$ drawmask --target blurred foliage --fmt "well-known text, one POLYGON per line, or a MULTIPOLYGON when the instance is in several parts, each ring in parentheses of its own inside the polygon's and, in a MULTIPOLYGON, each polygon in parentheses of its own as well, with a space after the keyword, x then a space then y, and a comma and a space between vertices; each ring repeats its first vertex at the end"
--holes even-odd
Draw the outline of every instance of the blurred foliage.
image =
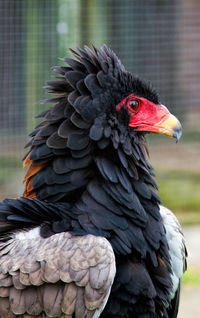
POLYGON ((161 171, 157 172, 157 177, 156 179, 159 185, 160 191, 159 189, 159 194, 162 200, 163 204, 174 211, 184 212, 185 211, 200 212, 200 197, 198 189, 199 188, 200 172, 198 173, 196 172, 180 171, 174 170, 176 171, 161 171))
POLYGON ((22 167, 22 163, 21 158, 17 157, 19 156, 12 156, 14 155, 7 157, 0 157, 0 185, 4 187, 5 183, 9 181, 12 182, 12 178, 19 172, 23 169, 22 167), (5 171, 5 162, 9 173, 6 174, 5 171))

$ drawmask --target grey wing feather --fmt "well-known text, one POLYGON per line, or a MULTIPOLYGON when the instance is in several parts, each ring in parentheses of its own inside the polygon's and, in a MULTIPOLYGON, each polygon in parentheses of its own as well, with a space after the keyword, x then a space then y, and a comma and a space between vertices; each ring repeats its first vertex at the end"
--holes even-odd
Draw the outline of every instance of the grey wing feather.
POLYGON ((184 235, 183 235, 181 227, 175 215, 168 209, 166 207, 160 206, 160 212, 162 216, 164 225, 166 230, 166 237, 168 242, 169 248, 170 257, 171 257, 172 272, 171 279, 172 277, 173 288, 171 296, 171 299, 175 297, 176 293, 180 287, 180 282, 182 275, 186 269, 187 267, 187 262, 186 260, 187 256, 187 252, 184 235))
POLYGON ((181 284, 181 278, 179 281, 179 285, 177 291, 175 293, 174 297, 171 301, 171 305, 169 309, 168 310, 168 314, 169 318, 176 318, 178 314, 179 304, 180 300, 181 284))
POLYGON ((46 239, 41 237, 38 228, 27 232, 23 232, 16 234, 7 242, 0 242, 0 318, 13 317, 17 314, 21 317, 70 317, 74 314, 76 318, 95 318, 99 316, 107 301, 114 278, 116 270, 114 253, 110 244, 105 238, 91 235, 81 236, 73 236, 68 233, 62 233, 56 234, 46 239))

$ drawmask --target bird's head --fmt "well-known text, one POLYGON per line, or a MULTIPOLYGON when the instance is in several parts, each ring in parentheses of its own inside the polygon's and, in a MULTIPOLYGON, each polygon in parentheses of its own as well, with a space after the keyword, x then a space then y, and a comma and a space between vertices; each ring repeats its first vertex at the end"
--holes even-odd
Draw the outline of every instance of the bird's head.
POLYGON ((150 132, 163 134, 172 137, 176 138, 177 142, 180 139, 182 132, 181 124, 175 116, 171 114, 167 108, 163 105, 158 102, 154 102, 147 98, 142 97, 134 94, 131 94, 126 97, 118 104, 117 103, 116 109, 118 112, 125 111, 128 113, 129 120, 128 121, 128 126, 131 127, 136 131, 150 132))
POLYGON ((62 59, 70 66, 59 66, 53 67, 53 71, 63 76, 59 80, 47 82, 47 88, 50 93, 56 93, 57 97, 47 101, 57 103, 50 112, 45 113, 45 118, 55 123, 56 121, 60 122, 62 117, 66 118, 57 131, 47 139, 47 147, 58 147, 55 143, 59 141, 63 148, 67 143, 67 147, 74 150, 79 150, 93 140, 96 145, 95 149, 103 150, 110 146, 119 152, 122 150, 125 154, 137 161, 144 156, 146 145, 144 137, 145 133, 158 133, 173 137, 178 141, 181 135, 181 125, 175 116, 171 115, 167 108, 161 104, 158 95, 151 85, 126 71, 123 65, 114 52, 105 45, 99 50, 95 48, 91 49, 86 46, 82 49, 78 48, 78 51, 70 50, 76 59, 66 58, 62 59))
MULTIPOLYGON (((150 132, 163 134, 171 137, 175 137, 177 141, 181 138, 181 125, 175 116, 171 115, 167 108, 160 103, 158 95, 153 88, 149 84, 127 72, 115 53, 104 45, 100 51, 93 47, 93 51, 86 46, 85 49, 78 49, 79 52, 71 50, 76 59, 64 58, 71 68, 54 68, 55 71, 60 73, 64 76, 71 87, 71 91, 68 95, 68 101, 81 116, 86 123, 94 123, 92 130, 91 136, 94 135, 95 127, 99 128, 101 125, 105 128, 105 118, 112 117, 111 121, 115 123, 119 121, 121 125, 130 126, 134 132, 150 132)), ((97 141, 99 137, 94 137, 97 141)))

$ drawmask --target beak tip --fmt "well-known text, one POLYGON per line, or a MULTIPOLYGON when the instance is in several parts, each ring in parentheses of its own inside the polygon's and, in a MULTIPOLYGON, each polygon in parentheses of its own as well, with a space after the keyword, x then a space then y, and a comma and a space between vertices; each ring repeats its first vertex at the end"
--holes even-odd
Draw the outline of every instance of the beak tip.
POLYGON ((180 139, 182 135, 182 127, 181 127, 174 129, 173 136, 176 140, 176 142, 177 144, 180 139))

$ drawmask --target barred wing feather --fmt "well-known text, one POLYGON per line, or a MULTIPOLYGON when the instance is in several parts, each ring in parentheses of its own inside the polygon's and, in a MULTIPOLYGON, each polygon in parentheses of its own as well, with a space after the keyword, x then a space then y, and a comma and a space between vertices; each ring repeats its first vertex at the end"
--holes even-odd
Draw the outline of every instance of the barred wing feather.
POLYGON ((74 313, 76 318, 94 318, 99 316, 105 305, 109 296, 115 273, 115 260, 113 251, 109 242, 104 238, 91 235, 81 236, 73 236, 68 232, 56 234, 46 239, 41 237, 39 233, 39 227, 27 232, 22 232, 14 235, 9 241, 1 243, 0 260, 0 317, 5 318, 18 316, 23 317, 72 317, 74 313))

